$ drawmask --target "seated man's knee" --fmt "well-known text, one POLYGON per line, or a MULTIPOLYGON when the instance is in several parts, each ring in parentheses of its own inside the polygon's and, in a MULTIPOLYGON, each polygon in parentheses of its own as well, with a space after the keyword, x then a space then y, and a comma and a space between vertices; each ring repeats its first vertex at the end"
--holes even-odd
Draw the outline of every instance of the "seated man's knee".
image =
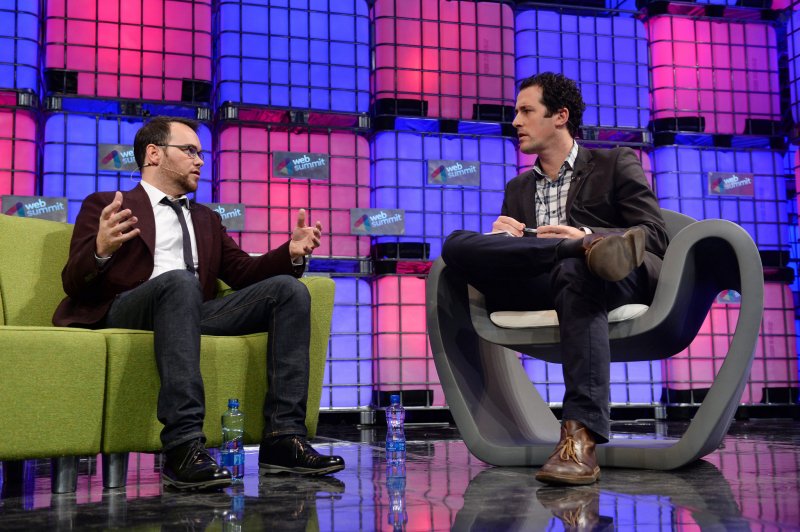
POLYGON ((448 236, 443 244, 441 255, 445 263, 452 266, 468 259, 468 255, 471 247, 465 240, 471 235, 476 233, 463 230, 455 230, 448 236))
POLYGON ((297 305, 310 309, 311 303, 311 296, 305 284, 295 277, 287 275, 281 275, 273 278, 273 282, 277 283, 280 288, 280 292, 283 300, 292 305, 297 305))
POLYGON ((186 270, 172 270, 162 274, 155 278, 162 288, 162 293, 170 294, 176 297, 180 297, 188 299, 195 297, 202 299, 202 292, 201 287, 196 275, 186 270))

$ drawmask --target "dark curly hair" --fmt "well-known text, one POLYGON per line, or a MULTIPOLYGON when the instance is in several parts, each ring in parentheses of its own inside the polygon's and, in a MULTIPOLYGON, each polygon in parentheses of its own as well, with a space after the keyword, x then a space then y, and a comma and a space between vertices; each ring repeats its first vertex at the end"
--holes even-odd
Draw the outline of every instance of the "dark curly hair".
POLYGON ((573 80, 559 73, 544 72, 526 78, 521 81, 519 87, 520 91, 532 86, 539 86, 542 91, 542 103, 547 109, 547 117, 551 116, 563 107, 569 111, 569 118, 567 124, 568 130, 572 137, 576 137, 582 122, 583 113, 586 107, 579 89, 573 80))

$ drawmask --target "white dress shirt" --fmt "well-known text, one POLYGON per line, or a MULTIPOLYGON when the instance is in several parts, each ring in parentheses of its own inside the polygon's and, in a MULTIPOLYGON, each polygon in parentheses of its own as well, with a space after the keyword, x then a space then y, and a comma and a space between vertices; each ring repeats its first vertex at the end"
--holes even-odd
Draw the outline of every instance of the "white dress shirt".
POLYGON ((177 216, 170 206, 159 203, 165 196, 172 200, 181 200, 181 204, 191 241, 192 254, 195 271, 198 271, 198 257, 196 240, 189 208, 187 208, 188 198, 184 195, 177 197, 169 196, 152 185, 142 180, 141 184, 148 196, 154 213, 156 233, 154 256, 154 267, 150 280, 167 271, 187 269, 183 257, 182 230, 177 216))

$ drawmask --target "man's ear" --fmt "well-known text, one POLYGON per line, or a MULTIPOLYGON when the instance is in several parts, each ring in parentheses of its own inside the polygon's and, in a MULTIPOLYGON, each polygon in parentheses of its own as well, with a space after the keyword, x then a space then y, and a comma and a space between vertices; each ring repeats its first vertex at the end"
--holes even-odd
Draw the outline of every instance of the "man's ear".
POLYGON ((145 166, 158 166, 160 162, 160 156, 161 154, 157 146, 153 144, 149 144, 146 148, 145 159, 145 166))
POLYGON ((566 108, 562 108, 557 111, 556 118, 556 125, 559 126, 566 125, 569 120, 569 110, 566 108))

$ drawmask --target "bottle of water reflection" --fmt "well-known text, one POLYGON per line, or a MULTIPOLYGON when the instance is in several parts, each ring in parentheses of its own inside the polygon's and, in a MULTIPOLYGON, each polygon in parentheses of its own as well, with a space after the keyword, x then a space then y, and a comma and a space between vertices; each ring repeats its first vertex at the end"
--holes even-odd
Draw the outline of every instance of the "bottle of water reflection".
POLYGON ((387 517, 387 523, 391 526, 393 531, 405 531, 408 520, 408 513, 406 509, 405 494, 406 480, 405 476, 387 476, 386 483, 387 491, 389 498, 389 511, 387 517))
POLYGON ((222 438, 223 442, 221 450, 221 465, 230 471, 234 483, 242 482, 244 474, 244 460, 245 456, 243 443, 244 429, 244 415, 239 409, 239 403, 238 399, 229 399, 228 404, 228 409, 222 414, 222 438))
POLYGON ((400 396, 396 394, 391 396, 390 400, 391 404, 386 410, 387 430, 386 442, 387 464, 387 476, 405 476, 406 441, 404 431, 404 425, 405 411, 403 407, 400 403, 400 396))

